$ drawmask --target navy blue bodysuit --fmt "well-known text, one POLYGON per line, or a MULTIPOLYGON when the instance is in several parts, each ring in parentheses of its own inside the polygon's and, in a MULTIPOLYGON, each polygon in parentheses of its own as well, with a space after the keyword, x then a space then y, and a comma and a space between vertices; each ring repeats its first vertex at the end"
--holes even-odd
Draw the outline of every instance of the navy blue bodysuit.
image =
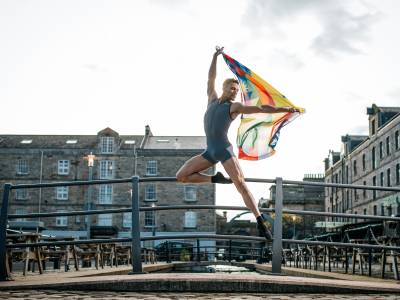
POLYGON ((229 141, 227 135, 231 122, 233 121, 230 114, 230 107, 233 102, 227 101, 220 103, 217 98, 209 103, 204 116, 204 126, 207 142, 207 149, 202 154, 203 157, 215 165, 218 162, 223 163, 234 155, 232 146, 229 141))

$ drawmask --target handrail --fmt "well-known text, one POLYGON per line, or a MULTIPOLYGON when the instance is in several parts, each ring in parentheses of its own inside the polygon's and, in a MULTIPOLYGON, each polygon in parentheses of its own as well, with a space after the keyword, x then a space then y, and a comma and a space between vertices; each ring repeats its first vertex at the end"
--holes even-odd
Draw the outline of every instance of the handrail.
MULTIPOLYGON (((6 279, 6 248, 41 246, 48 245, 63 245, 95 243, 131 242, 133 273, 142 273, 142 268, 140 254, 140 242, 148 240, 183 239, 234 239, 266 242, 264 238, 248 236, 206 234, 173 235, 140 237, 139 211, 178 209, 212 209, 249 210, 245 207, 206 205, 181 205, 146 207, 139 207, 139 182, 176 182, 176 177, 142 177, 135 176, 131 178, 60 182, 54 182, 34 184, 19 184, 15 185, 8 183, 4 184, 3 199, 0 218, 0 281, 6 279), (132 219, 131 238, 125 238, 50 242, 32 243, 22 243, 10 245, 6 245, 7 220, 20 217, 26 218, 60 216, 111 213, 132 212, 132 219), (130 183, 132 187, 132 206, 128 208, 82 211, 29 214, 20 214, 8 215, 8 205, 11 190, 65 186, 80 186, 102 184, 117 184, 119 183, 130 183)), ((282 209, 283 200, 282 185, 295 185, 329 187, 356 189, 400 192, 400 188, 331 183, 324 183, 309 181, 299 181, 283 180, 279 177, 275 179, 246 178, 246 182, 267 183, 276 183, 276 194, 275 209, 259 209, 264 212, 275 212, 273 250, 272 269, 274 273, 281 274, 282 248, 282 243, 347 247, 393 250, 398 251, 400 247, 364 244, 355 244, 339 242, 328 242, 305 240, 282 239, 282 213, 292 214, 341 217, 357 219, 371 219, 387 221, 400 221, 399 217, 378 216, 323 212, 292 210, 282 209)))

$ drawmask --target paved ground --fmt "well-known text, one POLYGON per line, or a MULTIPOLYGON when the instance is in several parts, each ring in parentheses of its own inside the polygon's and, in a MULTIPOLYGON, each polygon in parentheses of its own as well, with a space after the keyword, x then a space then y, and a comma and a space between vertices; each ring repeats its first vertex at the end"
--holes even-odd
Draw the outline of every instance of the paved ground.
POLYGON ((261 294, 215 293, 209 293, 205 294, 201 293, 146 293, 124 292, 95 292, 73 291, 51 291, 43 290, 39 291, 35 290, 28 290, 26 291, 0 291, 0 299, 6 299, 10 300, 17 299, 35 300, 60 299, 66 300, 73 299, 79 300, 96 299, 144 299, 148 300, 165 299, 215 299, 219 300, 226 299, 272 299, 276 300, 281 299, 285 300, 300 299, 325 299, 329 300, 344 299, 371 300, 373 299, 382 300, 393 300, 398 299, 398 295, 378 295, 380 294, 362 295, 353 294, 347 295, 306 294, 261 294))

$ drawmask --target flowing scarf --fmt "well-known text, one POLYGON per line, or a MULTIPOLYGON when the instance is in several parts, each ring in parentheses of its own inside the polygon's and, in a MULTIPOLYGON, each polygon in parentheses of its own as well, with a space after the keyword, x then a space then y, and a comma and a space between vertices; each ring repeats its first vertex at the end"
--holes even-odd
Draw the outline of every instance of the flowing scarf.
POLYGON ((258 106, 267 105, 278 108, 281 107, 292 107, 297 109, 301 112, 264 113, 242 114, 241 121, 237 134, 237 144, 239 151, 239 158, 246 160, 261 160, 274 154, 282 127, 286 125, 306 110, 294 105, 282 94, 264 80, 245 66, 223 52, 224 60, 235 75, 239 81, 242 94, 242 103, 247 106, 258 106))

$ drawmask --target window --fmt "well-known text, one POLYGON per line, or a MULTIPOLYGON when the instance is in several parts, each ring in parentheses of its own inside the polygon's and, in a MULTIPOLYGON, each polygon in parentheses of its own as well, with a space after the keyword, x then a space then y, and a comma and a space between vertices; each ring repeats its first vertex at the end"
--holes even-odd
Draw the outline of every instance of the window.
POLYGON ((145 201, 157 201, 156 194, 156 185, 154 184, 148 184, 150 185, 146 185, 145 190, 145 201))
POLYGON ((384 174, 382 171, 380 174, 380 185, 383 186, 384 186, 384 174))
POLYGON ((391 180, 390 176, 391 178, 391 173, 390 169, 391 168, 387 169, 387 186, 390 187, 391 185, 391 180))
POLYGON ((188 201, 196 201, 197 199, 197 190, 196 186, 185 186, 184 188, 185 200, 188 201))
POLYGON ((381 160, 383 157, 383 143, 382 140, 379 144, 379 156, 381 160))
MULTIPOLYGON (((365 189, 363 189, 363 198, 366 198, 366 194, 367 190, 365 189)), ((366 181, 363 181, 363 185, 366 186, 366 181)))
POLYGON ((68 200, 68 187, 63 187, 63 186, 61 187, 56 187, 56 199, 59 200, 68 200))
POLYGON ((390 136, 387 136, 386 139, 386 155, 390 155, 390 136))
POLYGON ((384 207, 383 203, 382 205, 381 203, 381 215, 384 216, 385 216, 384 207))
POLYGON ((367 215, 367 210, 368 209, 364 208, 363 213, 365 215, 367 215))
POLYGON ((155 212, 153 211, 145 211, 145 227, 154 227, 155 225, 155 212))
POLYGON ((393 206, 389 205, 387 207, 387 214, 388 216, 392 216, 392 207, 393 206))
POLYGON ((112 204, 113 194, 113 186, 111 185, 100 185, 99 192, 99 204, 112 204))
POLYGON ((400 163, 396 164, 396 185, 399 185, 400 183, 400 164, 398 164, 400 163))
POLYGON ((395 149, 397 150, 399 149, 400 141, 399 131, 397 130, 395 133, 395 149))
POLYGON ((187 228, 196 228, 197 224, 197 214, 198 213, 189 211, 190 212, 185 212, 185 223, 184 227, 187 228))
POLYGON ((127 213, 123 213, 123 225, 121 225, 125 228, 131 228, 132 224, 132 213, 130 212, 125 212, 127 213))
MULTIPOLYGON (((68 226, 68 216, 59 216, 57 217, 56 218, 56 226, 60 227, 64 227, 68 226)), ((65 212, 63 211, 58 211, 61 212, 65 212)))
POLYGON ((146 167, 146 175, 157 175, 157 161, 152 160, 154 161, 148 161, 146 167))
POLYGON ((101 153, 113 153, 114 151, 114 137, 101 137, 101 153))
POLYGON ((69 173, 69 160, 59 160, 58 163, 58 174, 61 175, 68 175, 69 173))
POLYGON ((353 162, 353 170, 354 176, 357 176, 357 162, 355 159, 353 162))
POLYGON ((17 189, 16 192, 16 199, 19 200, 24 200, 28 199, 28 196, 27 189, 17 189))
POLYGON ((373 147, 372 150, 372 160, 371 158, 372 165, 372 169, 374 170, 376 165, 375 160, 376 160, 375 153, 375 147, 373 147))
POLYGON ((98 217, 98 225, 101 226, 112 226, 112 214, 99 214, 98 217))
POLYGON ((375 134, 375 122, 374 118, 371 122, 371 133, 372 135, 375 134))
POLYGON ((373 214, 376 215, 377 215, 377 205, 374 205, 373 208, 373 214))
POLYGON ((366 169, 366 155, 365 152, 362 156, 362 166, 364 172, 366 169))
POLYGON ((113 179, 113 171, 114 167, 113 165, 113 161, 109 160, 101 160, 100 163, 100 179, 113 179))
POLYGON ((20 175, 25 175, 29 173, 28 161, 26 160, 20 159, 22 160, 18 160, 17 165, 17 174, 20 175))
MULTIPOLYGON (((26 209, 22 208, 18 208, 15 210, 15 214, 27 214, 27 213, 26 209)), ((26 219, 24 218, 17 218, 19 219, 15 219, 15 221, 26 221, 26 219)))
MULTIPOLYGON (((373 176, 373 186, 376 186, 376 176, 373 176)), ((373 190, 373 199, 376 199, 376 190, 373 190)))

